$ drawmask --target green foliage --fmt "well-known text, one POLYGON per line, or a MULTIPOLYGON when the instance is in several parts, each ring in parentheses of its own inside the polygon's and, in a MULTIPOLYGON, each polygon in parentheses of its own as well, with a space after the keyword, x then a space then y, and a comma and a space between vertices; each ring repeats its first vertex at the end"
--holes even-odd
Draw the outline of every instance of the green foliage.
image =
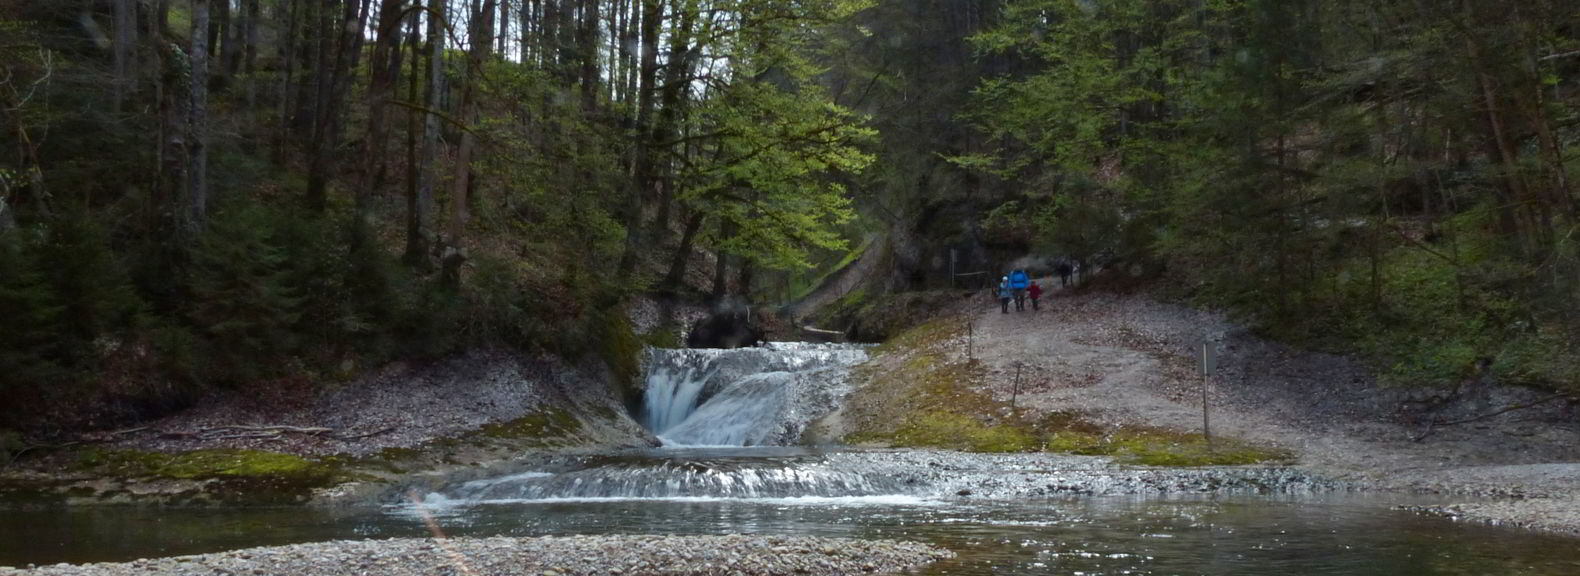
POLYGON ((30 249, 26 236, 29 231, 23 230, 0 234, 0 316, 5 319, 4 330, 0 330, 0 393, 19 394, 23 388, 56 381, 64 374, 62 345, 59 336, 66 330, 63 315, 65 307, 58 299, 40 270, 40 264, 30 249))
POLYGON ((683 197, 732 232, 714 236, 715 249, 743 256, 769 269, 803 269, 811 266, 810 251, 846 249, 839 227, 853 216, 845 186, 829 176, 859 173, 874 160, 860 148, 876 136, 855 113, 829 102, 827 94, 808 77, 793 78, 794 86, 784 89, 772 83, 734 83, 726 95, 712 100, 698 112, 698 122, 721 133, 718 158, 685 174, 693 183, 683 197))
POLYGON ((134 325, 141 305, 125 273, 112 254, 108 234, 86 213, 74 212, 52 219, 47 226, 37 226, 0 233, 0 317, 5 319, 0 334, 0 394, 17 399, 0 412, 0 417, 14 417, 36 405, 24 400, 63 396, 100 362, 102 338, 119 336, 134 325))
POLYGON ((991 141, 992 153, 969 152, 953 156, 956 165, 992 177, 1016 179, 1032 188, 988 215, 984 229, 998 230, 1000 213, 1035 213, 1041 252, 1167 264, 1194 299, 1230 310, 1274 334, 1365 354, 1399 382, 1450 383, 1483 374, 1486 366, 1507 379, 1573 388, 1561 371, 1569 362, 1541 363, 1531 349, 1562 360, 1580 355, 1573 238, 1573 191, 1563 189, 1564 159, 1551 154, 1559 109, 1574 102, 1573 94, 1532 99, 1565 64, 1530 61, 1531 45, 1574 43, 1560 31, 1577 24, 1575 13, 1549 1, 1530 3, 1523 17, 1508 19, 1495 2, 1440 9, 1398 3, 1373 6, 1279 0, 1147 1, 1010 0, 998 24, 972 37, 981 54, 1014 62, 1003 75, 983 79, 964 118, 991 141), (1489 115, 1524 117, 1524 126, 1488 125, 1489 115), (1359 24, 1357 37, 1334 37, 1322 31, 1359 24))
POLYGON ((205 347, 209 368, 205 376, 222 381, 236 382, 259 378, 280 367, 278 362, 299 346, 298 335, 293 329, 301 318, 304 299, 302 281, 312 279, 294 278, 288 265, 290 238, 281 228, 290 218, 257 205, 238 205, 219 214, 193 248, 190 278, 191 301, 189 316, 205 347))
POLYGON ((192 249, 187 282, 192 296, 187 305, 190 330, 201 336, 190 354, 177 351, 188 350, 193 339, 174 326, 161 329, 159 341, 166 342, 177 358, 194 358, 197 377, 213 382, 238 383, 285 374, 293 370, 318 370, 339 365, 344 358, 363 358, 375 362, 402 352, 416 355, 443 354, 462 341, 454 333, 461 325, 460 298, 409 276, 375 240, 373 232, 362 219, 340 215, 318 216, 293 208, 276 208, 260 204, 237 203, 222 209, 192 249))
POLYGON ((90 365, 97 355, 92 344, 102 336, 119 333, 132 326, 142 304, 126 273, 111 250, 111 237, 87 212, 75 211, 56 218, 51 223, 46 240, 38 248, 39 263, 48 263, 42 270, 48 278, 53 293, 63 306, 61 319, 65 326, 63 342, 71 348, 67 353, 77 365, 90 365))
POLYGON ((984 239, 987 243, 1030 245, 1037 234, 1037 226, 1033 217, 1019 201, 1011 200, 989 211, 982 219, 981 228, 984 239))

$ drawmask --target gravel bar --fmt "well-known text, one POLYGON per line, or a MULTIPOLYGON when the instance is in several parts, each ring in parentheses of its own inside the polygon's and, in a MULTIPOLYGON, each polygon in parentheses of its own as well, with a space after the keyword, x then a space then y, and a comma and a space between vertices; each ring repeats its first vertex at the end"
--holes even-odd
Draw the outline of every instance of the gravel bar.
POLYGON ((1580 537, 1580 495, 1564 498, 1537 498, 1522 500, 1506 500, 1453 504, 1423 508, 1419 511, 1461 521, 1498 526, 1508 526, 1572 537, 1580 537))
POLYGON ((382 576, 427 576, 450 574, 461 576, 519 575, 565 576, 586 575, 710 575, 881 574, 907 571, 954 555, 949 551, 918 543, 875 540, 733 535, 729 536, 589 536, 514 538, 402 539, 313 543, 118 563, 75 565, 64 564, 26 569, 0 568, 0 576, 27 575, 87 575, 91 576, 265 574, 287 576, 374 574, 382 576))

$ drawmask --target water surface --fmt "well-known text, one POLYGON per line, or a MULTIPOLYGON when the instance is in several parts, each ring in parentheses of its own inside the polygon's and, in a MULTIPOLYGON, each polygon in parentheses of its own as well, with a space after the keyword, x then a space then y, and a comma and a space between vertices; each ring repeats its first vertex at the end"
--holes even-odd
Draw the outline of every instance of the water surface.
MULTIPOLYGON (((437 507, 430 517, 447 536, 605 534, 785 534, 920 540, 955 550, 961 557, 929 568, 927 574, 1184 574, 1251 575, 1282 574, 1471 575, 1494 574, 1555 576, 1580 574, 1580 546, 1570 540, 1498 528, 1462 525, 1392 509, 1379 499, 1344 495, 1319 497, 1073 498, 1007 503, 877 497, 782 499, 589 500, 437 507)), ((0 565, 124 560, 308 541, 428 536, 423 508, 408 506, 384 509, 243 509, 213 510, 110 507, 5 511, 0 526, 0 565)))

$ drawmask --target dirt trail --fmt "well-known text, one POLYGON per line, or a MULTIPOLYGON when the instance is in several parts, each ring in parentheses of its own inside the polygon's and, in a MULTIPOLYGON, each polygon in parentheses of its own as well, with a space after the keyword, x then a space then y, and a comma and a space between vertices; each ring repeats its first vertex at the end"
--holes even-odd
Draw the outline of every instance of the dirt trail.
MULTIPOLYGON (((1580 404, 1559 400, 1459 425, 1433 427, 1430 423, 1480 418, 1506 407, 1542 399, 1542 392, 1471 382, 1450 399, 1430 397, 1428 392, 1384 385, 1362 364, 1346 357, 1294 349, 1258 338, 1219 315, 1159 302, 1144 296, 1059 291, 1056 278, 1039 311, 1001 313, 997 303, 984 300, 974 326, 976 356, 996 375, 990 392, 1003 401, 1011 397, 1016 363, 1023 367, 1019 406, 1038 411, 1077 411, 1108 425, 1148 425, 1196 432, 1202 423, 1201 390, 1194 354, 1204 340, 1215 342, 1220 355, 1210 395, 1213 434, 1287 448, 1298 455, 1301 465, 1380 488, 1472 495, 1548 498, 1540 511, 1543 518, 1562 517, 1546 528, 1580 533, 1580 404)), ((1535 513, 1514 511, 1510 507, 1454 511, 1491 521, 1522 523, 1535 513)))

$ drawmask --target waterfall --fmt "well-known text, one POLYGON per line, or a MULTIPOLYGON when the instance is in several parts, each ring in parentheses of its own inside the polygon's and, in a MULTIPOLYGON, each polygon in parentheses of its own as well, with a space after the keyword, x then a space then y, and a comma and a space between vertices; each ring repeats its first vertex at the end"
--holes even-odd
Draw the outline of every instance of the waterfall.
POLYGON ((651 431, 666 431, 686 420, 696 407, 699 398, 708 380, 708 375, 698 375, 695 369, 689 368, 678 370, 665 366, 659 366, 647 378, 648 386, 644 399, 643 423, 651 431))
POLYGON ((647 374, 642 423, 671 446, 760 446, 794 444, 807 423, 833 410, 848 392, 847 369, 867 359, 864 346, 830 344, 778 343, 758 348, 721 350, 715 349, 650 350, 647 360, 647 374))
POLYGON ((760 499, 783 498, 845 498, 905 494, 914 489, 914 478, 905 475, 875 474, 865 470, 849 471, 836 469, 817 456, 801 455, 770 457, 711 457, 650 455, 627 457, 621 460, 590 463, 590 467, 556 473, 524 473, 499 478, 468 482, 451 490, 444 498, 476 503, 500 503, 563 500, 714 498, 760 499))

